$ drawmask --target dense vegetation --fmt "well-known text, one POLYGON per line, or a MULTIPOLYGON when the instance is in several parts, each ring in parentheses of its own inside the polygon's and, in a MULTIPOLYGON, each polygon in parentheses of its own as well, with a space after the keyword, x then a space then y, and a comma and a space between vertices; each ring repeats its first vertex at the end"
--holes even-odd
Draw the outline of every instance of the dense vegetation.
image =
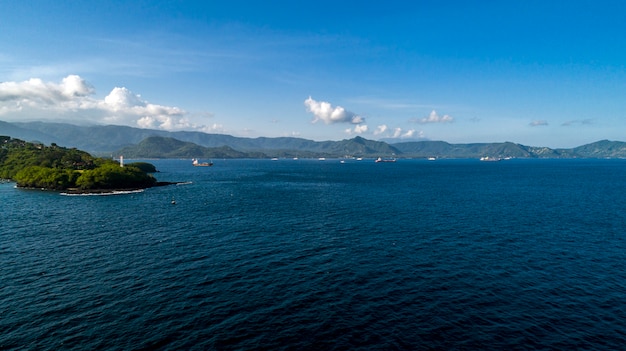
POLYGON ((157 171, 156 167, 153 164, 145 162, 132 162, 134 163, 129 163, 128 166, 130 166, 138 168, 144 172, 149 173, 156 173, 157 171))
POLYGON ((0 179, 10 179, 15 181, 19 187, 26 187, 62 190, 74 188, 84 191, 100 189, 127 189, 146 188, 156 185, 156 179, 147 173, 155 168, 150 164, 144 163, 132 164, 122 167, 113 160, 93 157, 89 153, 72 148, 64 148, 54 144, 47 146, 41 144, 31 143, 5 136, 0 136, 0 179))

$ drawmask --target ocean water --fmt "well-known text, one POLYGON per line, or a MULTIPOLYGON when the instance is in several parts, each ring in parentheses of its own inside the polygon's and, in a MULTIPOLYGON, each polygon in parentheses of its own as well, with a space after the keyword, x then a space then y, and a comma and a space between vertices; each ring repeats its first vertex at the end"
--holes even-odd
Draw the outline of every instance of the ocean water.
POLYGON ((521 350, 624 349, 626 341, 626 160, 509 160, 491 163, 474 160, 400 160, 395 163, 375 163, 371 160, 280 160, 214 160, 214 167, 192 167, 189 160, 156 160, 158 180, 186 183, 120 195, 98 196, 65 196, 55 192, 16 189, 13 183, 0 184, 0 350, 425 350, 521 350))

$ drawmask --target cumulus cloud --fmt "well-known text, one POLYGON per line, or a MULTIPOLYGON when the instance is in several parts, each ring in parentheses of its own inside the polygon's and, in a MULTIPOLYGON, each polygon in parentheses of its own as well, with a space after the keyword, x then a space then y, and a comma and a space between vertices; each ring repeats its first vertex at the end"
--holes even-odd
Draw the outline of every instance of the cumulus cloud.
POLYGON ((544 120, 534 120, 529 123, 529 125, 533 127, 538 126, 547 126, 548 124, 548 122, 544 120))
POLYGON ((367 132, 368 128, 368 126, 366 125, 358 125, 354 127, 355 133, 357 133, 359 134, 367 132))
POLYGON ((423 133, 419 132, 418 133, 415 129, 411 129, 409 130, 408 130, 403 133, 401 133, 400 138, 403 139, 409 139, 419 137, 423 137, 423 133))
POLYGON ((362 134, 368 131, 368 126, 366 125, 358 125, 353 128, 349 128, 345 130, 346 134, 352 135, 353 134, 362 134))
POLYGON ((414 129, 405 130, 399 127, 395 128, 390 128, 386 125, 383 124, 376 127, 373 133, 376 137, 377 136, 385 138, 402 139, 410 139, 423 138, 424 136, 423 131, 418 131, 414 129))
POLYGON ((154 128, 168 130, 173 130, 197 127, 189 122, 186 117, 186 112, 178 108, 152 104, 144 100, 138 95, 123 87, 115 87, 99 104, 100 108, 108 113, 104 120, 110 123, 121 123, 125 124, 135 122, 138 127, 145 128, 154 128))
POLYGON ((20 111, 26 108, 57 108, 61 109, 70 108, 75 108, 88 105, 92 102, 85 98, 94 93, 93 87, 87 83, 81 78, 75 75, 66 76, 60 83, 47 83, 37 78, 32 78, 26 81, 20 82, 4 82, 0 83, 0 104, 9 110, 12 105, 16 111, 20 111))
POLYGON ((313 124, 321 120, 326 124, 343 123, 361 124, 366 121, 363 118, 347 110, 340 106, 333 107, 329 102, 317 101, 310 97, 304 101, 304 104, 307 108, 308 112, 310 112, 314 115, 313 124))
POLYGON ((402 134, 402 128, 394 128, 392 138, 400 138, 402 134))
POLYGON ((388 126, 386 125, 379 125, 375 130, 373 133, 375 135, 379 135, 383 134, 388 130, 388 126))
POLYGON ((88 83, 78 75, 70 75, 64 78, 59 86, 65 96, 72 97, 81 97, 90 95, 96 92, 95 91, 94 87, 88 83))
POLYGON ((225 133, 226 131, 223 125, 221 124, 213 123, 215 124, 204 126, 195 129, 199 131, 207 133, 225 133))
POLYGON ((31 118, 46 118, 81 119, 93 122, 103 122, 136 126, 144 128, 154 128, 168 130, 173 130, 189 128, 200 129, 207 127, 192 124, 187 117, 189 113, 179 108, 149 103, 140 96, 123 87, 116 87, 102 100, 94 98, 95 88, 78 75, 70 75, 62 79, 60 83, 45 82, 38 78, 34 78, 21 82, 6 82, 0 83, 0 115, 9 115, 13 117, 31 118))
POLYGON ((432 110, 429 116, 422 118, 417 120, 417 123, 423 124, 436 123, 450 123, 454 121, 454 120, 451 116, 447 115, 439 116, 435 110, 432 110))

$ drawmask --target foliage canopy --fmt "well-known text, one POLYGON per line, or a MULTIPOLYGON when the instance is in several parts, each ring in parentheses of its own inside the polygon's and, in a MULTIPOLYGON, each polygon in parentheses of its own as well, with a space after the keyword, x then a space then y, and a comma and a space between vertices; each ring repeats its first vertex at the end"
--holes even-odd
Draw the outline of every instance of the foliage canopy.
POLYGON ((55 144, 48 146, 23 141, 0 135, 0 178, 14 180, 19 187, 28 187, 61 190, 72 188, 83 190, 106 189, 129 189, 150 187, 156 185, 156 179, 143 170, 155 170, 153 165, 146 163, 131 164, 122 168, 117 162, 108 159, 92 157, 89 153, 73 148, 60 147, 55 144))

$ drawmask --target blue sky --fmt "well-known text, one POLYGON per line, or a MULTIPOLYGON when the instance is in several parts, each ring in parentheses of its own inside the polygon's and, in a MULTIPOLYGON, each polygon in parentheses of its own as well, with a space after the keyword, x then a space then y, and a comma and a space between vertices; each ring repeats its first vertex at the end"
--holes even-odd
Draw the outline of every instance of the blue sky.
POLYGON ((534 146, 571 147, 603 139, 626 141, 626 43, 626 3, 621 1, 384 1, 152 1, 0 1, 0 121, 48 120, 81 123, 117 124, 168 130, 195 130, 249 137, 293 136, 316 140, 340 140, 357 136, 377 140, 442 140, 454 143, 510 141, 534 146))

